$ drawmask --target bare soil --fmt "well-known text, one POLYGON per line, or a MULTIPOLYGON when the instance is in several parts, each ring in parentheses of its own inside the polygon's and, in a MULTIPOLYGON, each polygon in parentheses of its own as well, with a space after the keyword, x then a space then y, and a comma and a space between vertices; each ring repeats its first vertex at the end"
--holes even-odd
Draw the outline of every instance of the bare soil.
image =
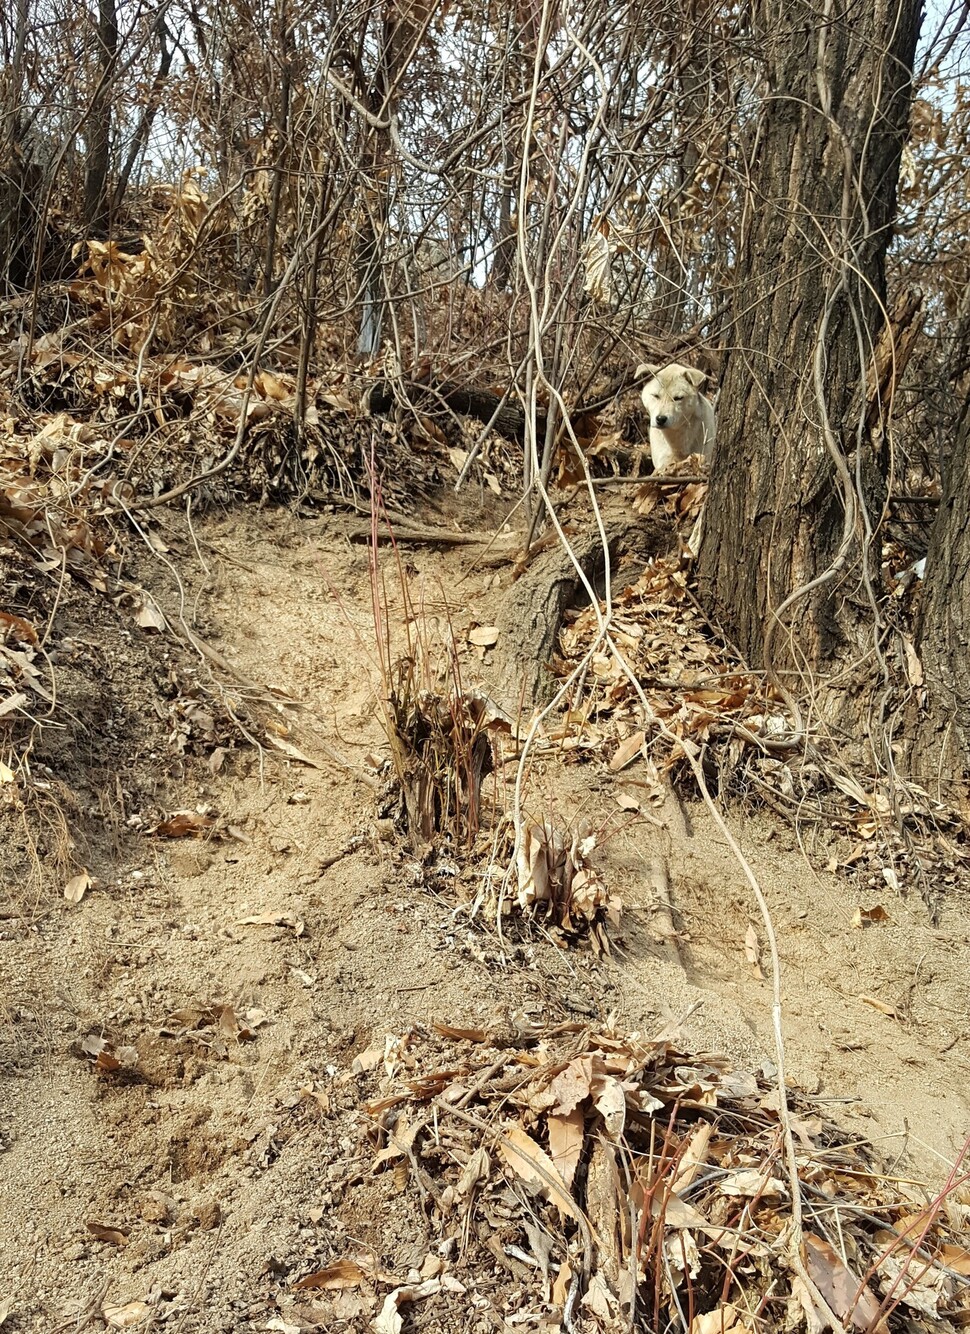
MULTIPOLYGON (((522 930, 499 937, 467 914, 468 884, 432 882, 376 813, 373 761, 387 754, 379 716, 369 547, 349 541, 337 521, 243 508, 194 523, 160 519, 163 554, 139 557, 136 574, 169 613, 176 606, 213 652, 207 658, 137 625, 130 612, 73 587, 54 606, 54 676, 75 730, 40 729, 34 771, 51 782, 44 801, 4 810, 0 854, 0 1307, 3 1331, 102 1328, 102 1308, 145 1301, 166 1330, 369 1329, 373 1308, 293 1290, 298 1278, 360 1246, 401 1279, 425 1261, 431 1241, 389 1174, 373 1174, 366 1108, 380 1081, 367 1052, 376 1042, 434 1022, 513 1031, 533 1020, 579 1019, 653 1034, 676 1030, 687 1050, 723 1052, 748 1071, 773 1066, 769 983, 756 977, 743 946, 750 923, 761 924, 737 863, 700 804, 672 796, 656 821, 627 822, 598 852, 601 874, 625 905, 611 958, 522 930), (233 721, 261 716, 313 764, 271 747, 245 745, 233 721), (218 821, 198 837, 164 839, 149 833, 167 813, 189 810, 218 821), (676 939, 659 930, 653 871, 659 859, 669 867, 676 939), (78 904, 65 901, 59 889, 79 864, 97 879, 78 904), (96 1068, 92 1036, 128 1053, 117 1071, 96 1068)), ((862 931, 850 925, 859 902, 825 865, 828 833, 813 827, 807 848, 773 816, 734 809, 728 818, 767 893, 780 943, 789 1075, 832 1119, 874 1141, 907 1172, 939 1184, 970 1129, 970 905, 954 891, 931 926, 923 904, 875 884, 864 907, 884 903, 891 921, 862 931)), ((498 624, 510 569, 479 564, 480 548, 416 546, 381 554, 393 619, 401 616, 400 573, 427 624, 498 624)), ((615 779, 599 761, 568 764, 547 755, 532 768, 527 807, 602 826, 616 814, 615 779)), ((506 1330, 493 1283, 465 1273, 465 1292, 445 1292, 406 1310, 406 1330, 506 1330)), ((488 686, 492 654, 467 650, 462 672, 488 686)), ((493 514, 469 513, 467 527, 486 527, 493 514)))

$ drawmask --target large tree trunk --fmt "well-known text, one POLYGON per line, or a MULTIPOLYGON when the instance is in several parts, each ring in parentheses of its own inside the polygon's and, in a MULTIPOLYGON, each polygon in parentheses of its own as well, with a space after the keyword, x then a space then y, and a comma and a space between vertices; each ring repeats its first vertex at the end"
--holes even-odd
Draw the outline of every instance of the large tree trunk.
POLYGON ((915 727, 912 767, 928 781, 935 795, 940 782, 948 790, 952 783, 965 794, 970 773, 970 469, 967 465, 967 454, 970 449, 970 402, 966 402, 944 476, 944 497, 934 526, 927 557, 922 610, 919 623, 917 646, 924 674, 926 712, 915 727))
POLYGON ((709 612, 730 632, 751 660, 784 669, 824 666, 837 658, 853 636, 853 613, 866 624, 867 579, 878 562, 878 541, 872 537, 885 493, 886 462, 879 432, 866 423, 878 392, 875 348, 883 324, 884 262, 894 220, 899 162, 907 126, 921 0, 878 0, 846 14, 815 0, 753 0, 753 37, 766 54, 766 89, 748 153, 749 200, 738 254, 733 316, 699 570, 700 593, 709 612))

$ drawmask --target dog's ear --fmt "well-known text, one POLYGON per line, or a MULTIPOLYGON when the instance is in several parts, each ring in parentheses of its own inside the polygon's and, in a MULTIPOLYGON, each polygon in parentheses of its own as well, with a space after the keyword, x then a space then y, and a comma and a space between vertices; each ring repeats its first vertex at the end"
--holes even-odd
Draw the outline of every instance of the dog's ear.
POLYGON ((707 373, 697 369, 686 369, 684 374, 689 383, 696 388, 700 388, 708 378, 707 373))
POLYGON ((645 363, 638 366, 634 377, 638 381, 647 376, 654 377, 661 369, 659 365, 645 363))

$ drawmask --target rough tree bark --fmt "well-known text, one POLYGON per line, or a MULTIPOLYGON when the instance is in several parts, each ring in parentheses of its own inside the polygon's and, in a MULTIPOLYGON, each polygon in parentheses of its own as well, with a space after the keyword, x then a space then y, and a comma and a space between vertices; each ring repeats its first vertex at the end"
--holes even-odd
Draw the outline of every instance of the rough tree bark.
POLYGON ((919 25, 920 0, 880 0, 845 13, 820 0, 752 0, 752 35, 766 55, 761 109, 748 148, 749 203, 738 251, 730 346, 720 400, 718 435, 699 566, 700 591, 707 609, 732 635, 753 662, 796 668, 825 666, 840 656, 858 626, 868 622, 866 580, 879 555, 868 524, 877 520, 885 493, 886 462, 880 433, 866 424, 878 390, 875 350, 884 321, 884 263, 896 209, 896 187, 911 98, 911 73, 919 25))
POLYGON ((944 479, 944 496, 932 533, 927 559, 922 608, 916 646, 923 666, 926 709, 916 728, 912 761, 914 769, 936 789, 936 781, 949 788, 951 783, 965 791, 970 774, 970 470, 967 466, 967 453, 970 448, 970 401, 966 401, 944 479))

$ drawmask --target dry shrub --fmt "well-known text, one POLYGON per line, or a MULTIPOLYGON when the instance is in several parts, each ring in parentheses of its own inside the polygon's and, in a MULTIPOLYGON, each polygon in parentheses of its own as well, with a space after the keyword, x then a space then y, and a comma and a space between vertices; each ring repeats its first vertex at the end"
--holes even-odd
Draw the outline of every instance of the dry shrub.
POLYGON ((393 769, 401 800, 401 812, 410 842, 416 851, 427 853, 440 835, 446 836, 454 847, 470 848, 481 826, 482 781, 494 768, 492 747, 495 730, 509 729, 483 695, 476 691, 434 690, 420 684, 422 673, 418 657, 412 655, 399 659, 394 668, 384 711, 385 727, 391 747, 393 769))
POLYGON ((523 829, 516 855, 517 905, 522 910, 534 909, 556 927, 566 932, 588 929, 596 951, 610 952, 603 924, 604 915, 617 925, 621 908, 620 899, 609 893, 598 871, 591 863, 590 858, 598 843, 597 835, 583 826, 571 828, 547 818, 540 823, 529 823, 523 829))

